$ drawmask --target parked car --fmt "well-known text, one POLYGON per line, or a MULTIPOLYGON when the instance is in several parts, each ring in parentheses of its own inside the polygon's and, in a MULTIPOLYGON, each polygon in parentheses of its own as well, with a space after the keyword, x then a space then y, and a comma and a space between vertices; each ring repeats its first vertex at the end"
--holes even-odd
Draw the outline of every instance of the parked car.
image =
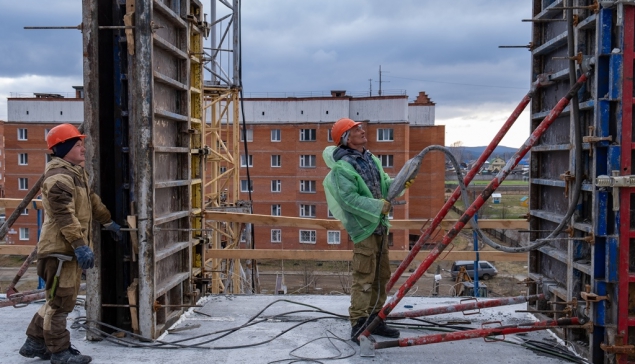
MULTIPOLYGON (((464 266, 470 278, 474 279, 474 261, 469 261, 465 260, 463 261, 456 261, 452 264, 451 271, 452 278, 455 279, 457 277, 461 267, 464 266)), ((478 268, 479 279, 487 280, 497 275, 498 273, 497 269, 493 265, 487 261, 479 261, 479 270, 478 268)))

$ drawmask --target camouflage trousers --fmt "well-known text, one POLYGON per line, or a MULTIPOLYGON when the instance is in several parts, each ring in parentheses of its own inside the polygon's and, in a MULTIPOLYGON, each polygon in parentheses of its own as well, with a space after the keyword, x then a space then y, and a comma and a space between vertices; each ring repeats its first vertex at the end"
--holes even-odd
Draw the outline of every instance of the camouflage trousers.
POLYGON ((58 266, 59 262, 57 258, 44 258, 38 260, 37 269, 37 273, 46 283, 46 291, 47 301, 36 313, 33 317, 26 331, 27 336, 39 340, 43 340, 51 353, 56 353, 67 349, 70 345, 70 333, 66 327, 68 315, 74 308, 80 285, 82 271, 77 264, 77 260, 73 257, 72 261, 67 261, 63 263, 57 287, 53 298, 50 297, 50 291, 53 287, 54 279, 58 266))
POLYGON ((354 326, 360 318, 365 318, 372 314, 380 311, 386 300, 387 296, 385 287, 391 276, 389 260, 387 236, 383 241, 380 235, 373 234, 359 243, 354 244, 352 266, 351 304, 349 308, 349 313, 351 325, 354 326), (379 260, 379 267, 376 265, 379 260))

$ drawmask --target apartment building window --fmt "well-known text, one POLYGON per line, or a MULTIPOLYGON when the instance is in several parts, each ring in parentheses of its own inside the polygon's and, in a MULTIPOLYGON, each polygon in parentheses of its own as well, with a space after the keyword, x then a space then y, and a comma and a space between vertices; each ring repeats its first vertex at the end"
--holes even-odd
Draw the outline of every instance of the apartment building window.
POLYGON ((387 129, 378 129, 377 132, 377 141, 393 141, 394 139, 393 131, 392 127, 387 129))
POLYGON ((327 243, 330 245, 339 245, 340 243, 340 231, 327 231, 327 243))
POLYGON ((227 168, 226 166, 223 166, 219 167, 219 170, 220 174, 223 174, 227 172, 227 168))
POLYGON ((271 192, 281 192, 281 180, 272 180, 271 183, 271 192))
POLYGON ((248 157, 249 158, 245 158, 245 155, 241 155, 241 159, 240 157, 241 163, 241 167, 253 167, 253 155, 248 155, 248 157), (247 161, 245 160, 247 159, 247 161))
POLYGON ((314 180, 301 180, 300 183, 300 192, 305 193, 315 193, 316 191, 316 181, 314 180))
POLYGON ((280 142, 281 140, 281 130, 279 129, 272 129, 271 132, 271 141, 274 142, 280 142))
POLYGON ((331 209, 327 209, 327 217, 330 218, 334 218, 334 216, 330 210, 331 209))
POLYGON ((316 215, 316 205, 311 205, 301 204, 300 207, 300 216, 303 217, 315 217, 316 215))
POLYGON ((21 213, 21 215, 27 215, 29 214, 28 209, 25 208, 21 213))
POLYGON ((305 244, 316 244, 316 231, 314 230, 301 230, 299 231, 300 237, 300 243, 305 244))
POLYGON ((19 239, 22 240, 29 240, 29 228, 19 228, 19 239))
POLYGON ((271 155, 271 167, 281 167, 281 156, 279 155, 271 155))
POLYGON ((253 142, 253 129, 249 129, 243 130, 241 128, 241 142, 244 142, 245 140, 245 135, 246 133, 247 142, 253 142))
POLYGON ((18 156, 18 164, 21 165, 28 165, 28 154, 26 153, 19 153, 18 156))
POLYGON ((303 168, 312 168, 316 167, 316 156, 314 155, 301 155, 300 158, 300 167, 303 168))
POLYGON ((328 129, 327 141, 329 142, 333 142, 332 136, 331 133, 331 129, 328 129))
POLYGON ((27 140, 27 129, 23 128, 19 128, 17 131, 18 135, 17 139, 23 141, 27 140))
POLYGON ((18 178, 18 186, 19 190, 28 190, 28 178, 18 178))
POLYGON ((45 141, 47 137, 50 130, 51 129, 45 129, 44 132, 44 139, 45 141))
POLYGON ((271 232, 271 242, 274 243, 281 243, 281 230, 279 229, 272 229, 271 232))
POLYGON ((316 141, 316 129, 300 129, 300 141, 316 141))
POLYGON ((45 153, 45 157, 46 163, 50 162, 52 159, 52 154, 47 153, 46 155, 45 153))
POLYGON ((378 156, 381 161, 381 164, 383 168, 386 168, 393 167, 393 155, 380 155, 378 156))
POLYGON ((281 205, 279 204, 274 204, 272 205, 271 206, 271 215, 274 216, 281 216, 281 205))
POLYGON ((252 181, 245 180, 241 180, 241 192, 253 192, 253 185, 252 181))

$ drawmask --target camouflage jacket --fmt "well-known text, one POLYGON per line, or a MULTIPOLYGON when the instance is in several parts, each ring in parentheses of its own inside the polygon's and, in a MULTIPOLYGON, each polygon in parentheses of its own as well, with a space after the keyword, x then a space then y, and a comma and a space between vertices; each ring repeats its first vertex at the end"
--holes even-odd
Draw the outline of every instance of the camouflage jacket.
POLYGON ((58 157, 54 157, 46 166, 44 180, 41 188, 43 205, 45 216, 38 245, 38 259, 54 253, 74 255, 74 249, 83 245, 87 245, 92 248, 92 224, 93 218, 102 224, 108 223, 111 219, 110 213, 99 197, 89 187, 87 174, 83 166, 75 165, 58 157))

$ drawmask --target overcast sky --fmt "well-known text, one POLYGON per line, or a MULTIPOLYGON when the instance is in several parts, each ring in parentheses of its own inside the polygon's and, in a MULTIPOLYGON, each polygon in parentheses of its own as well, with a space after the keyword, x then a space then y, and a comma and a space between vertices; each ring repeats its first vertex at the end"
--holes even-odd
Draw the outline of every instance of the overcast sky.
MULTIPOLYGON (((532 37, 530 23, 520 21, 531 17, 531 0, 454 0, 244 0, 242 6, 243 87, 245 93, 327 91, 337 89, 352 92, 369 92, 371 80, 374 95, 379 87, 379 65, 382 69, 382 90, 405 90, 412 101, 420 91, 425 91, 436 105, 436 125, 446 125, 446 146, 459 141, 468 146, 486 146, 530 87, 530 52, 526 49, 499 49, 498 45, 527 45, 532 37)), ((67 26, 81 23, 81 0, 29 1, 0 0, 0 119, 7 120, 6 97, 37 92, 74 93, 72 86, 82 84, 82 60, 81 33, 76 30, 23 30, 24 26, 67 26)), ((519 147, 529 135, 529 116, 525 111, 501 144, 512 147, 519 147)), ((209 0, 203 0, 204 5, 209 5, 209 0)))

